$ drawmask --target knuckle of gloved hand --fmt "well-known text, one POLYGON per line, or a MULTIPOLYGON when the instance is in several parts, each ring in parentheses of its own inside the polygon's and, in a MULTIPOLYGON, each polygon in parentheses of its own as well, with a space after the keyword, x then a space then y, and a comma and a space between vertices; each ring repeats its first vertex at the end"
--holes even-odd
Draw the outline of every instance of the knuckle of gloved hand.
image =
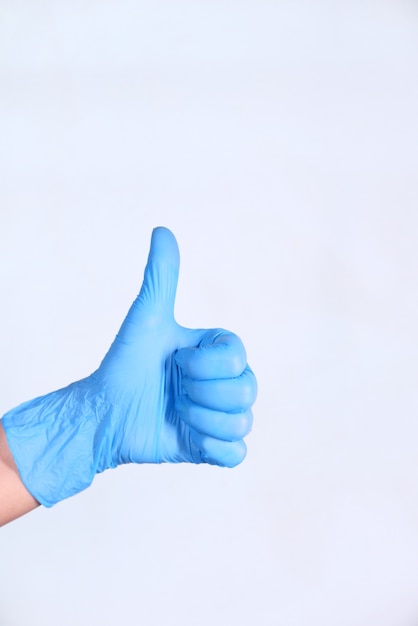
POLYGON ((229 356, 229 360, 228 365, 230 372, 232 378, 239 377, 244 371, 246 367, 246 357, 245 352, 238 350, 234 350, 229 356))
POLYGON ((253 418, 251 410, 248 410, 242 413, 237 413, 230 416, 228 427, 228 441, 235 442, 241 440, 245 437, 250 433, 252 428, 253 418))
POLYGON ((254 403, 256 398, 257 392, 257 385, 254 376, 249 372, 245 372, 245 375, 242 376, 240 380, 239 395, 239 409, 244 410, 250 408, 254 403))
POLYGON ((247 453, 247 449, 245 443, 241 440, 239 441, 230 443, 228 452, 226 452, 223 461, 223 466, 232 468, 235 467, 241 463, 245 458, 247 453))

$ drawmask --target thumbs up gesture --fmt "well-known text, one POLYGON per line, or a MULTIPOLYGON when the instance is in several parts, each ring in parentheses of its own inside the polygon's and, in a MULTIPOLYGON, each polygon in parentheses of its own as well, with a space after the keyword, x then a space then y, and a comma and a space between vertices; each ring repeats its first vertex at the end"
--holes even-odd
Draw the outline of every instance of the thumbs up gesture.
POLYGON ((236 334, 220 329, 203 330, 183 328, 174 320, 174 308, 179 268, 179 253, 175 237, 167 228, 156 228, 153 232, 148 260, 140 293, 132 305, 114 341, 100 366, 92 375, 65 388, 23 404, 6 414, 2 421, 9 445, 25 486, 40 503, 49 506, 86 488, 97 473, 124 463, 202 462, 229 467, 239 464, 247 454, 244 439, 252 427, 251 407, 255 400, 257 387, 256 380, 247 362, 244 346, 236 334))

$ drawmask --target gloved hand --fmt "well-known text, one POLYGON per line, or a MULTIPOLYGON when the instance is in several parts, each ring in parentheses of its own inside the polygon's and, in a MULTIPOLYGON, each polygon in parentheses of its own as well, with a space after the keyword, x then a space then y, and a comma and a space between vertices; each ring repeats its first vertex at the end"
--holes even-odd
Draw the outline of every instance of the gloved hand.
POLYGON ((231 467, 241 462, 247 453, 243 438, 250 431, 252 423, 251 407, 256 397, 256 380, 246 361, 245 349, 237 336, 224 330, 191 330, 178 325, 174 318, 174 305, 179 269, 179 251, 173 234, 165 228, 156 228, 153 232, 150 251, 142 287, 110 349, 97 371, 88 377, 59 390, 25 403, 7 413, 2 421, 10 448, 26 488, 42 505, 49 506, 88 487, 97 473, 124 463, 201 462, 231 467))

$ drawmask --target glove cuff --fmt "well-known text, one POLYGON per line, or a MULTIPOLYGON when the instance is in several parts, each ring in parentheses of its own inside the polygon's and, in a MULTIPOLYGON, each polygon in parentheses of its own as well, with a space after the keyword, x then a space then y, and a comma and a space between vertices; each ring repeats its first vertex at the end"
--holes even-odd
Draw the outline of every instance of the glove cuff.
POLYGON ((105 400, 96 394, 90 398, 89 384, 88 379, 83 379, 57 391, 24 403, 5 414, 2 421, 10 449, 25 487, 43 505, 48 507, 85 489, 91 484, 96 473, 113 466, 111 450, 106 449, 112 444, 105 435, 104 425, 108 412, 105 400))

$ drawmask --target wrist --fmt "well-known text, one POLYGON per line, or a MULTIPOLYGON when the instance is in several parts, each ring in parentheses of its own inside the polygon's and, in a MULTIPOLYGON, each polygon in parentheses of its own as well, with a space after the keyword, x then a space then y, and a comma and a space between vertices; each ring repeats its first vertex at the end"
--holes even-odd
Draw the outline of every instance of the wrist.
POLYGON ((5 433, 0 420, 0 526, 9 522, 39 506, 39 502, 29 493, 22 481, 9 447, 5 433))
POLYGON ((103 419, 107 415, 97 396, 90 397, 88 379, 83 379, 64 388, 27 402, 13 409, 4 415, 2 421, 12 455, 26 489, 42 504, 48 507, 87 488, 91 483, 97 471, 101 471, 113 465, 106 463, 107 458, 105 447, 106 438, 97 435, 103 428, 103 419))

